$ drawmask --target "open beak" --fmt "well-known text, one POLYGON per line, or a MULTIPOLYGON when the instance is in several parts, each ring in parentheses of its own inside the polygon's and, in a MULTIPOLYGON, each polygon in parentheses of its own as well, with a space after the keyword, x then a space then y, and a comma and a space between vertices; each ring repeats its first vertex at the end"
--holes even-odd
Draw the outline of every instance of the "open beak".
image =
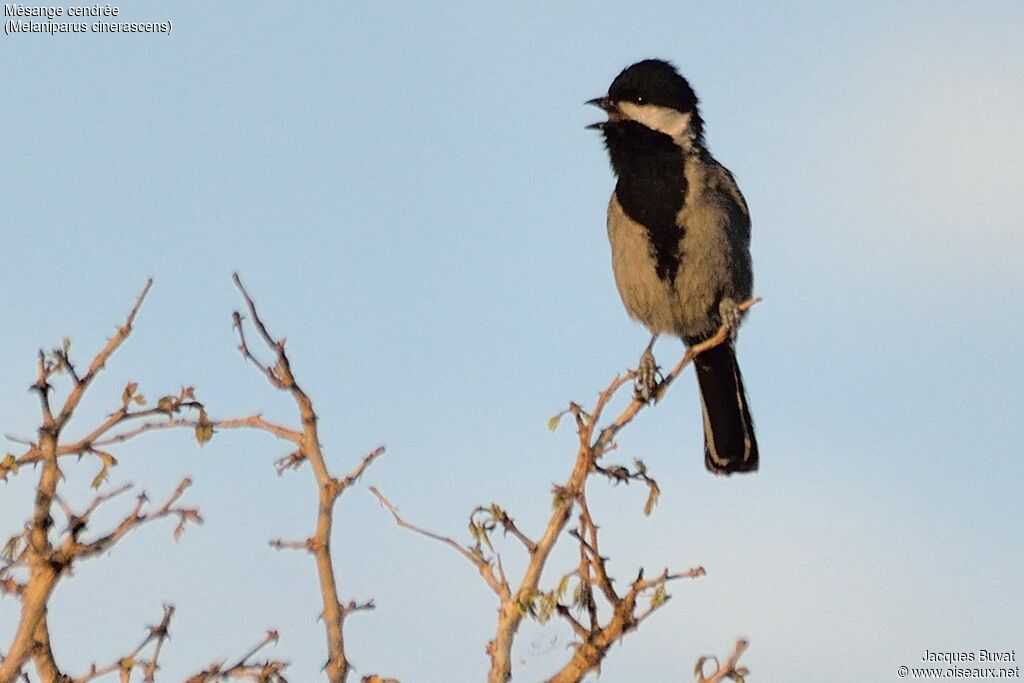
MULTIPOLYGON (((603 96, 589 100, 584 104, 598 107, 609 114, 609 120, 615 120, 615 116, 618 111, 616 104, 607 96, 603 96)), ((588 129, 602 130, 608 122, 608 121, 602 121, 584 127, 588 129)))

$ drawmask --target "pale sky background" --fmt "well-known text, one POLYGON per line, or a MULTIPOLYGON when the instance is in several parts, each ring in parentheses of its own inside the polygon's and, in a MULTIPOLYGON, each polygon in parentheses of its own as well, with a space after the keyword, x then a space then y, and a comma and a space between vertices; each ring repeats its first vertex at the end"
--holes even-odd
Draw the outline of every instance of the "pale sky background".
MULTIPOLYGON (((85 363, 120 322, 148 275, 156 282, 131 339, 92 389, 71 437, 113 409, 129 379, 153 398, 193 383, 215 418, 257 413, 293 423, 294 407, 237 356, 229 316, 241 303, 228 277, 240 270, 275 334, 287 337, 294 368, 317 406, 330 467, 342 474, 379 443, 389 452, 338 505, 335 544, 342 596, 378 603, 347 623, 348 651, 360 674, 379 672, 408 681, 482 681, 497 603, 471 566, 448 549, 398 529, 365 488, 377 484, 412 521, 463 540, 472 507, 498 501, 533 535, 550 511, 550 483, 567 477, 575 451, 572 429, 549 433, 546 420, 572 400, 590 403, 616 372, 634 364, 648 337, 623 311, 612 281, 603 215, 613 179, 586 100, 602 94, 621 67, 654 55, 674 61, 700 95, 710 149, 736 175, 752 209, 756 293, 765 298, 742 329, 739 350, 762 448, 758 475, 717 480, 704 472, 698 399, 691 374, 623 434, 616 460, 644 459, 664 491, 654 517, 642 517, 644 490, 593 482, 591 495, 620 584, 645 568, 705 566, 708 577, 671 586, 672 602, 610 653, 601 680, 686 681, 700 654, 726 654, 737 636, 747 636, 751 681, 889 681, 928 650, 1024 649, 1024 558, 1021 340, 1024 188, 1024 6, 1019 3, 735 3, 622 5, 574 2, 485 7, 479 4, 186 2, 123 4, 123 20, 173 20, 173 35, 1 36, 0 432, 31 436, 39 418, 32 383, 36 350, 72 336, 74 357, 85 363)), ((111 483, 134 482, 159 499, 187 473, 207 523, 173 544, 170 522, 137 532, 60 586, 50 606, 58 662, 73 674, 132 648, 167 601, 179 607, 161 678, 172 681, 249 648, 266 628, 278 628, 293 681, 318 681, 325 651, 312 558, 268 549, 266 539, 309 534, 315 509, 309 470, 276 477, 271 463, 289 449, 263 434, 220 433, 201 451, 185 432, 157 435, 120 448, 111 483)), ((567 627, 525 627, 518 637, 516 680, 540 680, 567 658, 567 627)), ((0 535, 16 534, 27 514, 36 473, 26 471, 0 489, 0 535)), ((84 505, 96 462, 67 467, 72 498, 84 505)), ((0 598, 0 649, 10 643, 19 603, 0 598)), ((549 586, 576 560, 567 537, 546 574, 549 586)), ((676 361, 681 346, 668 338, 656 348, 663 365, 676 361)), ((511 544, 505 561, 522 562, 511 544)))

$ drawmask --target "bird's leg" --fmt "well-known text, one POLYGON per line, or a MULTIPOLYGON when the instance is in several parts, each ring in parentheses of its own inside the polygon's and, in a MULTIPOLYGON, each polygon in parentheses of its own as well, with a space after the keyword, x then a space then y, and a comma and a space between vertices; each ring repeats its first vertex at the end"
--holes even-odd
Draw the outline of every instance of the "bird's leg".
POLYGON ((735 340, 737 335, 742 318, 743 313, 736 302, 732 298, 726 297, 719 302, 719 312, 722 324, 728 327, 730 340, 735 340))
POLYGON ((658 335, 654 335, 640 358, 634 383, 634 392, 636 397, 646 402, 652 401, 656 396, 658 381, 658 367, 652 351, 658 335))

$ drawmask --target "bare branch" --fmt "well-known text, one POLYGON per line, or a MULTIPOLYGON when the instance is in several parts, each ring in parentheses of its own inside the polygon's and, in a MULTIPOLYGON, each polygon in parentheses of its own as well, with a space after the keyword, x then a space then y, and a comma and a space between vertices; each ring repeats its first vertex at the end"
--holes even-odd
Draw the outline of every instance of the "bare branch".
MULTIPOLYGON (((45 612, 36 627, 35 640, 35 646, 32 653, 32 658, 38 675, 45 681, 63 681, 67 679, 57 665, 50 640, 48 624, 48 616, 45 612)), ((26 673, 24 678, 28 678, 26 673)))
POLYGON ((155 672, 158 667, 158 660, 164 641, 169 638, 169 626, 175 610, 172 605, 165 605, 162 618, 159 624, 148 627, 146 636, 133 650, 115 661, 105 665, 92 664, 88 672, 80 676, 68 679, 72 683, 86 683, 116 672, 120 673, 123 680, 128 680, 133 669, 140 668, 143 672, 145 682, 152 683, 155 679, 155 672), (151 643, 155 643, 154 654, 149 660, 145 660, 140 657, 142 651, 151 643))
POLYGON ((59 428, 66 423, 81 400, 82 396, 96 376, 103 368, 107 360, 127 338, 131 334, 134 321, 153 283, 153 278, 149 278, 124 323, 106 345, 94 358, 86 374, 75 383, 61 410, 60 414, 55 421, 59 428))
POLYGON ((21 596, 24 592, 26 586, 9 576, 3 575, 4 570, 0 570, 0 593, 8 594, 17 596, 21 596))
POLYGON ((110 533, 90 543, 80 543, 79 536, 94 512, 103 504, 126 489, 122 487, 96 497, 81 515, 57 495, 57 487, 64 477, 58 461, 62 456, 92 454, 102 460, 102 468, 94 479, 94 487, 99 487, 116 460, 111 454, 98 450, 95 441, 126 420, 142 420, 162 414, 168 416, 183 409, 194 408, 204 415, 203 406, 192 399, 192 388, 183 388, 179 396, 164 397, 156 408, 132 412, 127 408, 131 399, 141 405, 142 397, 134 395, 133 383, 126 388, 121 408, 112 413, 83 439, 71 445, 59 443, 61 436, 91 384, 114 353, 130 335, 137 315, 152 285, 151 278, 146 283, 124 322, 94 357, 84 375, 80 375, 69 357, 70 341, 65 339, 60 349, 39 353, 35 389, 40 397, 42 420, 37 441, 29 441, 27 451, 20 457, 7 456, 0 465, 0 477, 26 463, 41 463, 32 513, 24 533, 8 544, 11 561, 5 561, 4 573, 13 567, 27 569, 29 579, 23 584, 5 582, 5 587, 16 593, 21 600, 21 616, 8 654, 0 663, 0 682, 9 683, 17 676, 30 656, 35 658, 37 667, 46 680, 56 680, 59 673, 49 651, 49 634, 46 619, 47 603, 60 579, 71 572, 75 561, 107 550, 130 530, 144 523, 169 515, 180 518, 176 536, 188 521, 201 522, 197 509, 173 506, 187 485, 187 480, 161 509, 142 515, 143 499, 138 501, 130 514, 110 533), (51 410, 51 376, 63 372, 71 376, 72 385, 57 416, 51 410), (67 520, 67 536, 55 549, 51 534, 54 524, 54 506, 62 510, 67 520))
POLYGON ((443 536, 421 528, 408 522, 400 516, 394 505, 375 487, 371 486, 369 490, 390 513, 398 526, 446 545, 450 547, 476 567, 489 587, 500 597, 508 595, 508 585, 503 583, 494 575, 491 564, 482 556, 459 544, 451 538, 443 536))
MULTIPOLYGON (((301 439, 301 433, 267 421, 260 415, 254 415, 243 418, 235 418, 209 421, 215 429, 238 429, 249 428, 268 432, 279 438, 298 443, 301 439)), ((105 446, 126 441, 149 431, 179 428, 193 428, 199 425, 199 420, 184 418, 179 418, 146 423, 132 430, 118 434, 96 442, 92 445, 99 446, 105 446)))
MULTIPOLYGON (((166 517, 177 517, 176 539, 189 522, 202 523, 198 509, 178 504, 191 481, 186 477, 161 506, 149 510, 145 494, 139 496, 125 517, 106 533, 87 541, 80 539, 98 508, 130 488, 127 484, 95 496, 81 513, 56 493, 63 476, 59 459, 68 456, 96 455, 103 465, 93 484, 97 488, 118 460, 100 448, 125 442, 150 431, 191 426, 201 446, 216 429, 256 428, 297 444, 308 454, 310 442, 319 448, 315 438, 315 418, 311 410, 303 412, 304 423, 312 415, 313 430, 295 431, 265 420, 260 415, 214 422, 208 419, 203 405, 194 399, 193 387, 183 387, 179 394, 163 396, 154 407, 133 409, 146 403, 133 381, 125 387, 120 406, 75 442, 61 442, 62 431, 74 415, 90 385, 132 331, 136 317, 153 283, 148 280, 121 326, 93 358, 84 374, 80 374, 69 356, 70 342, 66 338, 60 348, 38 354, 36 381, 32 387, 40 399, 42 422, 37 439, 14 439, 28 447, 19 458, 9 454, 0 464, 0 479, 17 472, 22 464, 41 464, 32 514, 23 531, 6 544, 0 566, 0 594, 14 595, 21 601, 21 616, 8 652, 0 658, 0 682, 9 683, 24 674, 23 669, 30 656, 43 680, 83 683, 112 674, 127 682, 135 669, 143 672, 145 681, 153 682, 173 610, 167 607, 163 619, 131 653, 105 666, 93 665, 87 673, 72 679, 59 671, 52 652, 46 614, 48 601, 61 577, 71 572, 76 562, 109 550, 131 530, 166 517), (53 398, 52 376, 65 373, 71 377, 71 387, 58 413, 51 406, 53 398), (67 523, 66 537, 52 539, 55 509, 62 511, 67 523), (198 411, 198 420, 181 417, 178 413, 189 409, 198 411), (152 648, 152 658, 143 659, 144 648, 152 648), (26 572, 27 581, 16 576, 15 572, 26 572)), ((216 680, 228 678, 283 682, 283 662, 251 662, 255 649, 238 663, 216 674, 216 680)), ((352 612, 372 608, 372 601, 350 604, 352 612)), ((367 468, 368 462, 352 474, 351 483, 367 468)), ((339 483, 331 480, 330 485, 332 501, 339 483)), ((327 543, 319 543, 323 555, 328 552, 327 543)), ((339 603, 335 612, 345 614, 339 603)), ((293 394, 301 391, 292 383, 293 394)))
POLYGON ((742 681, 749 672, 745 667, 737 667, 738 661, 750 644, 744 639, 738 639, 730 656, 720 666, 716 657, 700 657, 695 667, 695 674, 697 678, 697 683, 719 683, 727 678, 742 681), (704 676, 704 668, 707 661, 713 661, 718 668, 708 676, 704 676))
POLYGON ((55 501, 61 508, 65 516, 67 525, 66 532, 73 538, 77 540, 80 533, 87 527, 92 515, 98 507, 132 488, 132 484, 125 484, 106 493, 96 496, 81 514, 75 513, 59 496, 55 497, 55 501))
MULTIPOLYGON (((690 363, 701 353, 722 344, 729 338, 730 328, 723 324, 712 337, 687 349, 683 356, 668 375, 666 375, 655 392, 657 396, 661 395, 690 363)), ((607 427, 601 431, 593 447, 595 459, 600 457, 611 445, 617 433, 631 421, 641 409, 647 405, 647 401, 635 396, 629 406, 607 427)), ((600 395, 591 425, 600 419, 600 415, 612 396, 621 386, 635 377, 635 371, 631 371, 618 378, 600 395)), ((755 297, 742 302, 737 308, 741 311, 745 311, 763 300, 755 297)))
POLYGON ((289 665, 285 662, 278 660, 267 660, 263 662, 257 662, 251 661, 263 648, 278 641, 278 632, 274 630, 269 630, 261 641, 234 664, 226 667, 222 662, 213 664, 206 669, 188 678, 185 683, 206 683, 231 679, 256 681, 260 683, 288 683, 281 672, 289 665))
POLYGON ((144 665, 144 683, 154 683, 155 679, 155 672, 159 667, 158 662, 164 643, 170 637, 169 632, 169 626, 175 610, 174 605, 165 605, 163 617, 159 625, 150 627, 149 632, 149 638, 156 638, 156 643, 153 655, 144 665))
POLYGON ((53 555, 53 562, 59 566, 68 566, 74 561, 106 552, 130 531, 141 526, 169 516, 178 516, 179 522, 174 532, 175 538, 179 538, 188 522, 201 524, 202 520, 197 509, 175 506, 175 504, 192 484, 191 479, 185 477, 161 507, 143 515, 142 510, 148 501, 144 493, 139 496, 132 510, 113 530, 93 541, 86 543, 78 542, 76 533, 66 539, 53 555))
POLYGON ((37 368, 37 380, 30 388, 38 393, 43 417, 43 424, 48 427, 53 425, 54 422, 49 397, 49 392, 53 389, 48 382, 50 372, 44 352, 41 349, 38 353, 37 368))
POLYGON ((235 312, 233 316, 233 322, 239 337, 239 344, 238 349, 245 359, 251 362, 257 369, 261 371, 270 383, 276 388, 284 390, 289 388, 285 381, 280 378, 271 367, 261 362, 251 351, 246 339, 244 328, 242 322, 243 318, 239 313, 235 312))
MULTIPOLYGON (((520 623, 527 612, 544 621, 554 610, 568 621, 579 639, 572 660, 551 681, 575 681, 599 665, 608 648, 667 599, 662 588, 668 580, 699 574, 671 575, 667 573, 652 581, 644 581, 641 574, 623 596, 615 590, 598 547, 597 527, 587 507, 585 489, 589 474, 600 471, 614 481, 642 480, 651 490, 644 513, 649 514, 657 500, 659 489, 656 481, 647 474, 646 467, 638 460, 636 473, 620 467, 600 468, 596 462, 615 447, 615 437, 649 402, 638 396, 612 421, 597 432, 603 413, 618 390, 637 376, 635 370, 616 377, 599 395, 593 410, 589 413, 575 402, 550 420, 549 425, 553 430, 567 412, 574 417, 580 444, 574 466, 565 483, 554 485, 553 511, 543 532, 536 541, 524 535, 498 506, 492 506, 492 518, 524 545, 530 555, 518 588, 512 589, 503 574, 499 585, 494 578, 490 562, 481 553, 480 540, 490 545, 488 534, 492 527, 471 520, 471 530, 478 541, 476 546, 467 549, 450 538, 424 530, 403 520, 393 505, 375 489, 370 489, 391 513, 399 526, 447 545, 478 567, 488 584, 501 598, 496 635, 486 646, 491 662, 488 683, 504 683, 511 678, 511 649, 520 623), (572 617, 568 607, 553 601, 553 593, 544 594, 538 590, 540 579, 553 547, 564 530, 577 503, 581 509, 579 530, 574 534, 580 545, 579 579, 582 599, 590 617, 591 625, 589 629, 572 617), (592 585, 597 585, 612 608, 613 616, 603 628, 599 625, 597 608, 593 601, 592 585), (651 608, 640 616, 636 615, 636 601, 639 595, 652 590, 656 593, 651 608)), ((729 328, 724 324, 712 338, 690 348, 660 385, 655 395, 660 396, 698 354, 729 339, 729 328)), ((752 299, 738 306, 743 312, 760 300, 752 299)))
POLYGON ((570 610, 567 606, 560 604, 556 605, 556 606, 557 613, 569 623, 572 629, 578 638, 583 639, 587 638, 591 632, 573 617, 570 610))
POLYGON ((524 547, 531 555, 536 549, 536 543, 528 537, 518 528, 513 519, 509 516, 505 510, 495 505, 492 510, 496 508, 500 514, 497 516, 496 521, 501 524, 505 532, 513 535, 524 547))
MULTIPOLYGON (((239 350, 243 357, 263 373, 272 386, 291 395, 297 407, 302 428, 301 433, 280 429, 267 431, 298 444, 298 450, 274 464, 280 474, 286 469, 298 467, 303 462, 309 461, 317 485, 318 499, 316 531, 304 545, 313 555, 316 562, 323 606, 322 616, 327 638, 328 660, 324 670, 332 683, 343 683, 351 668, 344 649, 343 624, 348 612, 362 608, 350 601, 351 610, 339 601, 337 584, 330 546, 334 505, 341 494, 362 475, 371 464, 385 452, 383 448, 376 449, 363 458, 353 471, 341 481, 332 476, 327 466, 318 435, 318 419, 311 400, 297 383, 285 347, 285 341, 274 339, 261 318, 253 300, 235 272, 233 280, 247 307, 249 319, 267 348, 277 358, 273 366, 261 362, 250 348, 246 336, 243 316, 236 312, 233 316, 233 323, 239 338, 239 350)), ((270 544, 279 549, 296 547, 294 543, 277 539, 270 544)), ((266 425, 258 425, 266 430, 266 425)))
POLYGON ((251 314, 253 323, 267 346, 278 353, 283 352, 284 346, 284 342, 275 340, 269 332, 257 312, 254 302, 241 282, 240 278, 237 273, 233 273, 233 281, 240 292, 251 314))
POLYGON ((271 547, 277 550, 282 550, 286 549, 293 550, 302 550, 313 551, 314 543, 312 539, 307 539, 290 541, 279 538, 275 538, 268 542, 271 547))
POLYGON ((358 480, 374 461, 385 453, 384 447, 378 447, 365 456, 355 468, 345 477, 339 482, 339 495, 346 489, 358 480))

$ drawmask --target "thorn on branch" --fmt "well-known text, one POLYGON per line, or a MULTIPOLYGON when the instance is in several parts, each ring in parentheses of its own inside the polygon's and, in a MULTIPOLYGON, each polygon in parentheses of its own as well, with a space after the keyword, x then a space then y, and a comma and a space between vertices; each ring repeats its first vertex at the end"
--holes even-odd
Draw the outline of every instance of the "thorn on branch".
POLYGON ((306 462, 306 458, 300 449, 275 461, 274 466, 279 477, 287 470, 297 470, 306 462))
POLYGON ((268 545, 278 551, 285 550, 303 550, 313 552, 316 548, 317 544, 313 538, 309 538, 301 540, 287 540, 280 538, 275 538, 268 541, 268 545))
POLYGON ((358 480, 373 463, 377 459, 386 453, 384 446, 379 446, 365 456, 353 470, 341 480, 339 494, 358 480))
POLYGON ((289 663, 279 660, 267 660, 261 663, 252 661, 257 654, 265 647, 278 642, 279 636, 277 630, 268 630, 262 640, 242 657, 234 665, 228 666, 222 661, 213 663, 206 669, 188 678, 185 683, 211 683, 215 681, 230 679, 242 679, 256 681, 263 683, 287 683, 282 673, 287 667, 289 663))
POLYGON ((374 610, 376 608, 374 599, 371 599, 362 603, 358 603, 355 601, 349 601, 344 610, 349 613, 353 612, 374 610))
POLYGON ((118 671, 122 681, 128 681, 134 669, 140 669, 143 673, 145 683, 152 683, 155 679, 155 672, 158 668, 158 662, 164 642, 169 638, 169 626, 176 608, 172 605, 164 605, 162 618, 159 624, 147 626, 147 635, 132 651, 107 665, 102 666, 92 663, 87 673, 67 680, 71 683, 86 683, 118 671), (152 656, 148 660, 141 657, 143 650, 152 643, 155 644, 152 656))

